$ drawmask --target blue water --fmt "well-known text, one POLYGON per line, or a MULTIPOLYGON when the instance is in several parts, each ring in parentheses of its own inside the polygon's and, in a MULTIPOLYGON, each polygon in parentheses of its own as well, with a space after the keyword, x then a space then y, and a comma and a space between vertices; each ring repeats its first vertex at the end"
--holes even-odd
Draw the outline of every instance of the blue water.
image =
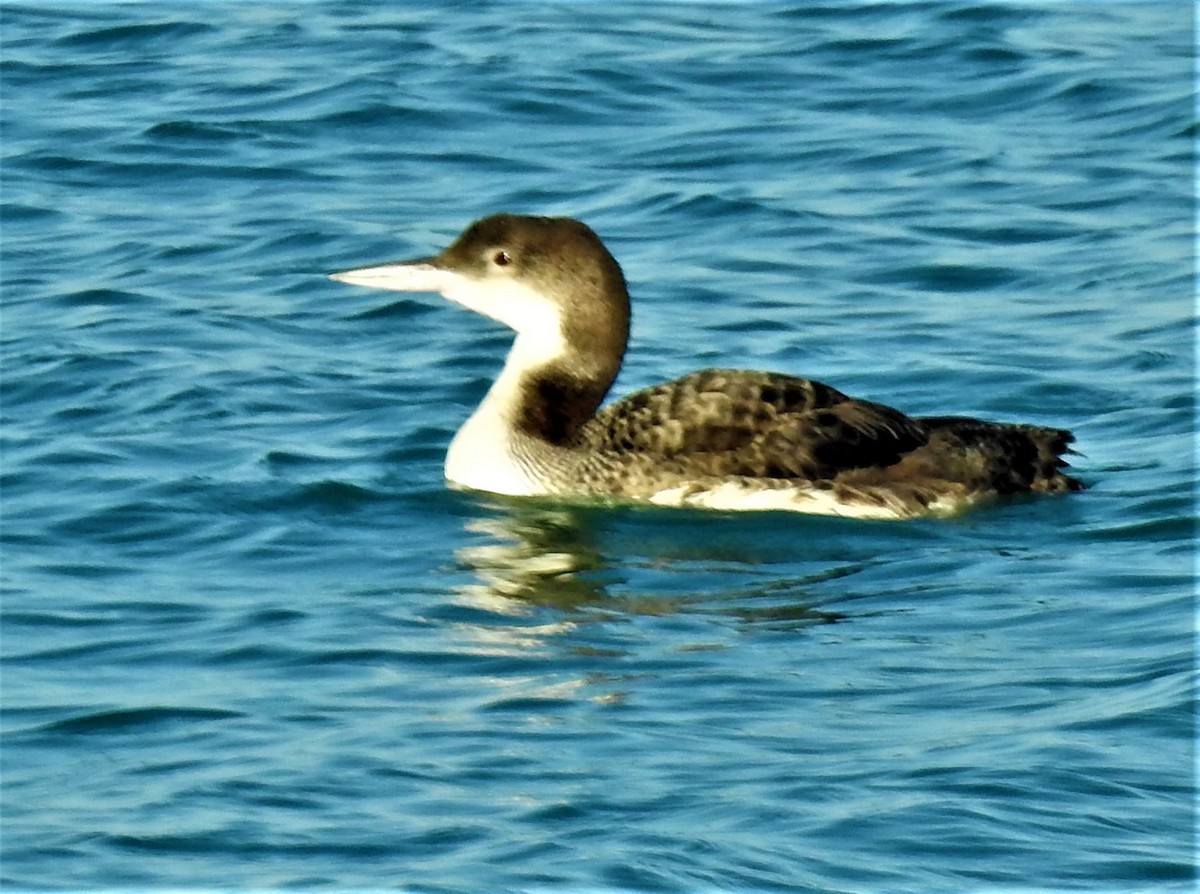
POLYGON ((3 540, 1 884, 18 889, 798 890, 803 891, 1190 890, 1195 879, 1193 585, 1195 547, 1192 7, 1181 3, 670 4, 5 3, 2 14, 3 540), (636 300, 633 341, 618 393, 716 364, 800 373, 915 413, 963 413, 1071 427, 1085 494, 997 505, 954 520, 899 523, 524 504, 446 491, 440 476, 445 446, 497 371, 510 338, 493 324, 429 296, 373 293, 327 281, 325 271, 437 250, 469 220, 497 210, 580 216, 600 232, 623 263, 636 300))

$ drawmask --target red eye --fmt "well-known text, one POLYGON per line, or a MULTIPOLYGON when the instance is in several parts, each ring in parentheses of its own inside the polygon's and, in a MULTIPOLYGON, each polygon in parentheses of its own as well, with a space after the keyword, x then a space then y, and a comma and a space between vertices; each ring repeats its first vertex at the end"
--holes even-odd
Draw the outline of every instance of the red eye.
POLYGON ((512 257, 505 251, 501 250, 496 253, 493 258, 493 262, 498 266, 506 266, 512 263, 512 257))

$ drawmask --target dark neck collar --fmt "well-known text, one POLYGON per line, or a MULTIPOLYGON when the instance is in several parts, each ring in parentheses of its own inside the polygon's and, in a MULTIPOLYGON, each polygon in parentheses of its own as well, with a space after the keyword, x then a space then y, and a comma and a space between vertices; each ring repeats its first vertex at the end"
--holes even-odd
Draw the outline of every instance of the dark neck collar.
POLYGON ((517 431, 557 446, 569 446, 585 423, 594 417, 615 376, 590 378, 568 371, 560 364, 552 364, 526 373, 520 379, 514 416, 512 422, 517 431))

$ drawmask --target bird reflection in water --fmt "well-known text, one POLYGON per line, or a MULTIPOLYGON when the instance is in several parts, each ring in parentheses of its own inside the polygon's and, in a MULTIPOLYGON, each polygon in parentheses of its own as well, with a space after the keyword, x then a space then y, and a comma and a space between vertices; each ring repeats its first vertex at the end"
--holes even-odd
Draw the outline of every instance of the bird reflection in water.
POLYGON ((858 567, 829 569, 826 562, 817 573, 800 578, 771 576, 762 555, 755 553, 755 537, 714 537, 710 515, 699 531, 662 512, 575 506, 549 506, 497 499, 480 501, 487 514, 478 513, 464 523, 468 532, 487 538, 455 551, 460 566, 473 572, 475 579, 458 590, 475 607, 505 615, 527 614, 535 607, 559 610, 564 628, 588 618, 599 620, 615 616, 705 613, 740 622, 791 628, 831 623, 844 616, 814 607, 821 600, 810 590, 816 583, 853 573, 858 567))
POLYGON ((522 603, 571 610, 603 601, 606 596, 605 562, 598 550, 587 542, 588 527, 570 509, 547 509, 489 504, 494 514, 469 519, 464 526, 470 533, 486 535, 490 542, 477 543, 457 549, 456 557, 461 565, 474 572, 479 580, 463 588, 463 592, 485 603, 492 610, 509 613, 522 603))

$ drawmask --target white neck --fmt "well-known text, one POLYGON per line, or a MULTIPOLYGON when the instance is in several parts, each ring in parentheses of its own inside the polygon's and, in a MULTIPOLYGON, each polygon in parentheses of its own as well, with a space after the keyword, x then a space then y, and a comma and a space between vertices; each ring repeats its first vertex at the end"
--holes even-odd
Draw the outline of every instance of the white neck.
POLYGON ((474 489, 510 495, 529 495, 547 492, 534 471, 519 461, 514 439, 520 437, 514 427, 521 397, 521 381, 526 374, 560 358, 567 348, 559 332, 548 338, 546 332, 534 336, 527 333, 518 334, 511 348, 501 373, 488 391, 480 405, 456 434, 450 445, 444 467, 446 479, 454 484, 474 489))

